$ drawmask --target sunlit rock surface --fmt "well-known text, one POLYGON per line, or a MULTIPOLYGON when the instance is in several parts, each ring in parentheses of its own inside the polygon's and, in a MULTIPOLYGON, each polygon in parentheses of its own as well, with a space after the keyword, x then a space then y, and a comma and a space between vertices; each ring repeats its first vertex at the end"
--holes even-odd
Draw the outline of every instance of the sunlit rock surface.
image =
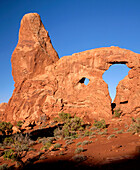
POLYGON ((28 122, 33 121, 39 121, 42 115, 46 115, 53 118, 59 112, 68 112, 79 116, 88 121, 92 121, 95 119, 108 119, 112 118, 111 101, 108 90, 108 86, 104 81, 102 77, 103 73, 113 64, 120 63, 125 64, 131 69, 126 77, 121 81, 117 87, 117 91, 115 100, 116 108, 120 108, 124 114, 129 114, 133 113, 136 114, 140 113, 140 55, 128 50, 117 47, 109 47, 90 50, 74 54, 70 56, 65 56, 59 59, 57 54, 52 45, 48 33, 45 29, 38 14, 34 13, 30 13, 25 15, 22 20, 19 35, 19 40, 17 46, 14 51, 12 57, 12 72, 15 83, 15 89, 11 98, 5 110, 5 116, 2 118, 8 121, 13 121, 24 120, 28 122), (88 85, 84 85, 84 79, 86 78, 90 79, 88 85))

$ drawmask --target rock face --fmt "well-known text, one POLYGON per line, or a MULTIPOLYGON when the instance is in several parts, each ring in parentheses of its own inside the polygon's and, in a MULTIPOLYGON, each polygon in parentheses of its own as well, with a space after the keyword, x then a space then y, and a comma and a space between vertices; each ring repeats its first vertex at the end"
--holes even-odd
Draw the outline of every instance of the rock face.
POLYGON ((26 78, 31 78, 39 74, 41 74, 45 73, 45 67, 58 61, 58 56, 56 52, 52 46, 50 38, 42 23, 39 15, 35 13, 31 13, 33 14, 26 14, 23 18, 21 22, 21 24, 19 32, 19 40, 17 46, 14 51, 12 55, 11 64, 12 62, 12 73, 15 83, 17 83, 21 81, 26 78))
POLYGON ((12 121, 24 120, 28 122, 39 121, 46 115, 48 117, 52 117, 62 111, 76 114, 89 121, 93 121, 95 119, 109 119, 112 117, 111 104, 111 99, 108 90, 108 86, 102 78, 103 73, 113 64, 121 63, 126 65, 131 69, 128 74, 119 84, 117 88, 117 94, 115 99, 116 107, 121 109, 123 113, 130 114, 133 112, 137 114, 140 113, 140 55, 128 50, 117 47, 109 47, 90 50, 74 54, 71 56, 65 56, 59 59, 57 53, 53 48, 47 31, 45 30, 38 14, 28 14, 23 17, 19 34, 19 41, 16 48, 13 53, 12 58, 12 71, 15 83, 15 89, 11 98, 8 103, 5 113, 5 120, 12 121), (86 78, 90 79, 88 85, 84 85, 84 79, 86 78))
POLYGON ((4 120, 3 119, 5 115, 5 110, 7 106, 7 103, 1 103, 0 106, 0 120, 4 120))

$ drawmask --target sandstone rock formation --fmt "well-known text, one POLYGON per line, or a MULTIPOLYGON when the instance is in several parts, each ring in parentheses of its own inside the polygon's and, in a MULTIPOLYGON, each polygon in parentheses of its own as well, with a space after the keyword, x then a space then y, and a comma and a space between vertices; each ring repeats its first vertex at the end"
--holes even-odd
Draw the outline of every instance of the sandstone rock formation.
POLYGON ((4 120, 3 119, 5 115, 5 110, 7 106, 7 103, 1 103, 0 106, 0 120, 4 120))
POLYGON ((140 55, 128 50, 117 47, 110 47, 94 49, 74 54, 71 56, 65 56, 59 59, 57 53, 53 48, 47 31, 45 30, 38 14, 28 14, 23 17, 19 34, 19 41, 16 48, 13 53, 12 58, 12 72, 15 83, 15 89, 11 98, 9 101, 5 111, 5 120, 12 121, 24 120, 27 122, 38 122, 45 116, 52 117, 62 111, 76 114, 89 121, 100 118, 109 119, 112 117, 111 104, 111 99, 108 90, 108 86, 102 78, 103 73, 113 64, 120 63, 125 64, 131 69, 128 74, 119 84, 117 88, 117 94, 115 99, 116 107, 121 109, 123 113, 130 114, 133 112, 136 114, 140 113, 140 70, 140 55), (85 78, 89 79, 88 86, 83 83, 85 78))
POLYGON ((26 78, 30 78, 35 76, 39 74, 43 74, 45 71, 45 67, 48 65, 52 64, 57 61, 59 60, 58 56, 56 52, 52 46, 50 38, 42 23, 39 15, 35 13, 31 14, 26 14, 23 18, 21 22, 20 30, 19 31, 19 38, 17 46, 14 51, 12 55, 11 61, 12 65, 12 73, 15 83, 17 83, 21 81, 26 78))

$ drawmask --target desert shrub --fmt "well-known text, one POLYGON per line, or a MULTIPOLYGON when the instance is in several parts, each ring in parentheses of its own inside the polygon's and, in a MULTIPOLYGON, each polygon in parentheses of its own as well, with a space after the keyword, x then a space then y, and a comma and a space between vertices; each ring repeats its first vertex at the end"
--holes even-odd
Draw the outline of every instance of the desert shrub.
POLYGON ((107 129, 106 129, 103 131, 98 132, 99 135, 106 135, 107 133, 107 129))
POLYGON ((57 117, 55 117, 53 118, 54 122, 59 122, 61 120, 57 117))
POLYGON ((132 132, 133 134, 138 133, 140 133, 140 118, 139 118, 134 119, 133 117, 132 122, 132 123, 127 131, 128 132, 132 132))
POLYGON ((135 122, 135 120, 133 116, 132 118, 132 122, 135 122))
POLYGON ((74 131, 82 130, 82 124, 83 126, 82 121, 80 118, 76 117, 73 118, 69 119, 68 118, 64 125, 62 129, 62 131, 63 137, 68 136, 72 136, 76 135, 76 132, 74 131))
POLYGON ((9 169, 8 164, 2 164, 4 165, 0 165, 0 170, 5 170, 9 169))
POLYGON ((8 144, 8 146, 14 143, 14 141, 12 137, 6 137, 3 142, 3 144, 7 146, 8 144))
POLYGON ((95 120, 93 126, 94 126, 99 129, 102 129, 106 128, 106 123, 104 119, 103 119, 99 121, 95 120))
POLYGON ((8 135, 9 134, 12 133, 12 129, 13 125, 9 122, 1 122, 0 125, 0 130, 4 136, 5 134, 6 136, 6 131, 8 135))
POLYGON ((48 138, 44 137, 40 139, 39 138, 39 142, 43 144, 44 145, 41 149, 41 150, 45 150, 43 149, 47 150, 51 147, 54 141, 56 140, 55 137, 46 137, 48 138))
POLYGON ((24 147, 25 149, 25 146, 28 147, 34 144, 34 141, 30 139, 29 135, 27 133, 26 135, 22 134, 16 134, 10 137, 6 137, 3 141, 3 146, 12 146, 13 148, 17 148, 22 147, 20 148, 24 147))
POLYGON ((86 156, 82 155, 76 155, 72 157, 73 160, 77 162, 81 162, 86 160, 88 158, 86 156))
POLYGON ((79 142, 75 145, 78 146, 82 144, 82 142, 79 142))
POLYGON ((119 109, 115 109, 117 110, 114 110, 113 118, 118 117, 118 119, 121 115, 122 111, 119 109))
POLYGON ((89 139, 96 138, 96 136, 94 134, 93 136, 89 136, 89 139))
POLYGON ((10 159, 15 160, 16 158, 16 156, 14 150, 10 149, 9 150, 5 150, 4 153, 3 157, 6 161, 8 159, 9 160, 10 159))
POLYGON ((62 135, 62 131, 59 127, 57 128, 53 131, 54 137, 61 137, 62 135))
POLYGON ((61 137, 73 136, 73 138, 77 138, 78 136, 77 132, 75 131, 79 131, 84 130, 83 124, 84 126, 83 120, 82 122, 81 118, 74 116, 75 117, 71 117, 71 115, 67 113, 62 112, 62 113, 59 114, 60 119, 63 120, 64 124, 61 128, 60 130, 60 128, 56 128, 54 131, 54 136, 60 136, 58 137, 63 136, 61 137))
POLYGON ((52 143, 56 140, 55 137, 47 137, 47 141, 51 143, 52 143))
POLYGON ((66 140, 66 146, 70 145, 75 142, 71 139, 70 140, 66 140))
POLYGON ((107 138, 108 140, 116 136, 113 134, 109 135, 107 138))
POLYGON ((122 130, 116 131, 116 134, 122 134, 123 132, 123 128, 122 130))
POLYGON ((18 121, 16 125, 16 127, 17 125, 20 129, 24 123, 23 121, 18 121))
POLYGON ((48 138, 44 137, 40 139, 39 138, 39 143, 43 143, 41 144, 46 145, 46 143, 51 143, 52 144, 55 139, 55 137, 46 137, 48 138))
POLYGON ((34 142, 35 141, 31 140, 30 136, 26 133, 25 135, 21 133, 20 134, 16 134, 13 136, 14 144, 17 145, 23 145, 21 144, 29 146, 34 144, 34 142))
POLYGON ((61 145, 60 143, 56 143, 54 146, 54 149, 58 149, 62 146, 61 145))
POLYGON ((86 130, 84 133, 84 137, 89 136, 90 136, 94 133, 93 132, 86 130))
POLYGON ((50 142, 46 142, 45 144, 41 149, 41 150, 45 150, 43 149, 47 150, 51 147, 52 143, 50 142))
POLYGON ((62 113, 59 113, 59 119, 64 122, 72 117, 71 116, 69 113, 60 112, 62 113))
POLYGON ((86 140, 82 142, 82 145, 87 145, 91 143, 92 143, 92 141, 88 141, 86 140))
POLYGON ((14 161, 17 161, 17 163, 22 164, 23 164, 22 158, 26 156, 27 152, 29 149, 26 145, 16 145, 15 149, 13 149, 5 150, 4 153, 3 157, 5 160, 10 159, 14 161))
POLYGON ((91 127, 90 130, 93 131, 97 130, 97 127, 93 126, 95 127, 91 127))
POLYGON ((80 148, 76 148, 75 151, 76 154, 78 154, 84 151, 84 150, 81 146, 80 148))
POLYGON ((117 128, 113 128, 114 131, 115 129, 115 131, 119 129, 117 128))

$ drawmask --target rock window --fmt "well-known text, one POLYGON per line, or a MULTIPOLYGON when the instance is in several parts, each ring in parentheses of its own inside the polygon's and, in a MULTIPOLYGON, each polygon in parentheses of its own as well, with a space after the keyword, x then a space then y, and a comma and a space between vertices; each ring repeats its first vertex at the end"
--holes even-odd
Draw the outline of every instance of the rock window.
MULTIPOLYGON (((113 65, 109 67, 109 69, 104 72, 103 76, 102 76, 104 81, 108 84, 109 93, 113 103, 114 100, 116 95, 116 88, 120 80, 121 82, 122 78, 123 80, 125 76, 128 75, 128 71, 131 69, 127 67, 126 64, 122 64, 118 63, 120 64, 113 64, 113 65)), ((126 100, 124 103, 128 103, 126 100)))
POLYGON ((82 84, 85 83, 83 84, 88 85, 89 81, 89 79, 84 77, 78 82, 82 84))

